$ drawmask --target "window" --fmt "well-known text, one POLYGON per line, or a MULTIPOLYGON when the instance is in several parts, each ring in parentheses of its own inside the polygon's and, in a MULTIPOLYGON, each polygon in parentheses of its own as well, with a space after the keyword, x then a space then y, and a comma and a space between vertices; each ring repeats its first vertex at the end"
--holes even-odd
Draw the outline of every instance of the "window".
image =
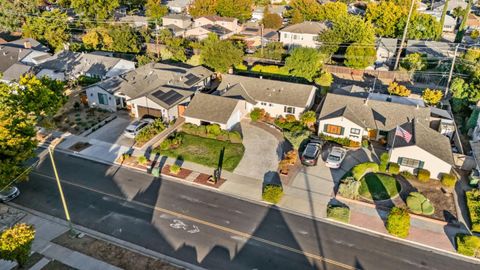
POLYGON ((402 166, 410 167, 415 168, 423 168, 424 162, 419 160, 403 157, 399 157, 398 160, 398 164, 402 166))
POLYGON ((293 107, 284 106, 284 111, 285 113, 294 114, 295 112, 295 108, 293 107))
POLYGON ((268 104, 270 105, 268 106, 273 107, 273 104, 271 103, 268 104))
POLYGON ((106 105, 108 105, 107 95, 102 93, 98 93, 98 96, 99 104, 106 105))
POLYGON ((343 135, 344 129, 343 127, 334 125, 327 124, 325 125, 324 126, 324 132, 327 133, 337 135, 343 135))
POLYGON ((261 102, 262 107, 263 106, 266 106, 268 104, 264 102, 261 102))
POLYGON ((297 35, 293 35, 293 39, 296 40, 297 39, 297 35))
POLYGON ((286 33, 284 33, 284 37, 285 39, 288 38, 288 34, 286 33))
POLYGON ((351 134, 359 135, 361 130, 356 128, 351 128, 350 131, 351 134))

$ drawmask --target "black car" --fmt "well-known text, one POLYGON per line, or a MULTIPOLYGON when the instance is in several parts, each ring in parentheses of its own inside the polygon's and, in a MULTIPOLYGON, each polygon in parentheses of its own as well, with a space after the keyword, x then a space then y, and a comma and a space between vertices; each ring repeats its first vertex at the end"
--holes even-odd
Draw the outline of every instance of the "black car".
POLYGON ((319 139, 313 138, 311 138, 307 144, 300 157, 302 164, 306 165, 307 166, 313 166, 317 165, 318 157, 320 156, 324 142, 319 139))

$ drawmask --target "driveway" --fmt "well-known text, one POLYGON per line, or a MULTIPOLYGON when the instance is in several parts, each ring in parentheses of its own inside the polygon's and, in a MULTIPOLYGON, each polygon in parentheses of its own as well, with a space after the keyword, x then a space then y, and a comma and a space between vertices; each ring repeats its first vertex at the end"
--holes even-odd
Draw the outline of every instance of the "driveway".
POLYGON ((282 145, 283 142, 278 140, 271 132, 279 132, 275 130, 269 131, 251 124, 245 120, 241 122, 241 126, 243 137, 243 144, 245 147, 245 152, 243 157, 236 169, 235 168, 234 173, 256 179, 264 180, 265 176, 272 175, 272 172, 276 172, 278 167, 278 163, 283 152, 282 145))
POLYGON ((86 137, 90 139, 94 139, 112 144, 116 144, 122 146, 130 147, 134 145, 134 140, 123 136, 124 129, 130 124, 130 122, 134 120, 132 119, 125 113, 119 112, 116 118, 107 124, 96 131, 86 137))

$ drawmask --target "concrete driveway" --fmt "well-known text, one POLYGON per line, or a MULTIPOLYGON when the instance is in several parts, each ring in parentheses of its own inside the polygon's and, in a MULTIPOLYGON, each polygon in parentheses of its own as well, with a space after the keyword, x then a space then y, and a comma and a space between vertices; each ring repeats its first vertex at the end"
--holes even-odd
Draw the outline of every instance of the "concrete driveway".
POLYGON ((131 119, 127 114, 119 112, 115 119, 107 124, 96 131, 86 137, 90 139, 94 139, 112 144, 116 144, 122 146, 130 147, 134 145, 134 140, 123 136, 123 133, 125 129, 130 123, 134 119, 131 119))
POLYGON ((262 180, 277 171, 278 163, 283 152, 282 146, 282 142, 277 139, 271 132, 276 132, 275 130, 269 131, 253 125, 248 122, 250 121, 242 121, 241 126, 243 137, 243 144, 245 147, 245 152, 243 157, 236 169, 234 171, 236 174, 262 180))

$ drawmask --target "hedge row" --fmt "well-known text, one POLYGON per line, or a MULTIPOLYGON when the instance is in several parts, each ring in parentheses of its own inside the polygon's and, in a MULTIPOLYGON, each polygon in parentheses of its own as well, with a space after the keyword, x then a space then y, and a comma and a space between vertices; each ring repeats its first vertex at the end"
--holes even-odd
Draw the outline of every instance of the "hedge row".
POLYGON ((471 222, 471 226, 472 232, 475 232, 480 233, 480 190, 476 189, 469 191, 466 192, 466 196, 467 206, 469 210, 469 214, 471 222))
POLYGON ((240 133, 236 131, 232 131, 222 130, 218 124, 204 125, 199 126, 191 123, 187 123, 182 126, 182 131, 188 134, 206 138, 216 139, 222 141, 229 141, 233 143, 242 143, 242 137, 240 133))

